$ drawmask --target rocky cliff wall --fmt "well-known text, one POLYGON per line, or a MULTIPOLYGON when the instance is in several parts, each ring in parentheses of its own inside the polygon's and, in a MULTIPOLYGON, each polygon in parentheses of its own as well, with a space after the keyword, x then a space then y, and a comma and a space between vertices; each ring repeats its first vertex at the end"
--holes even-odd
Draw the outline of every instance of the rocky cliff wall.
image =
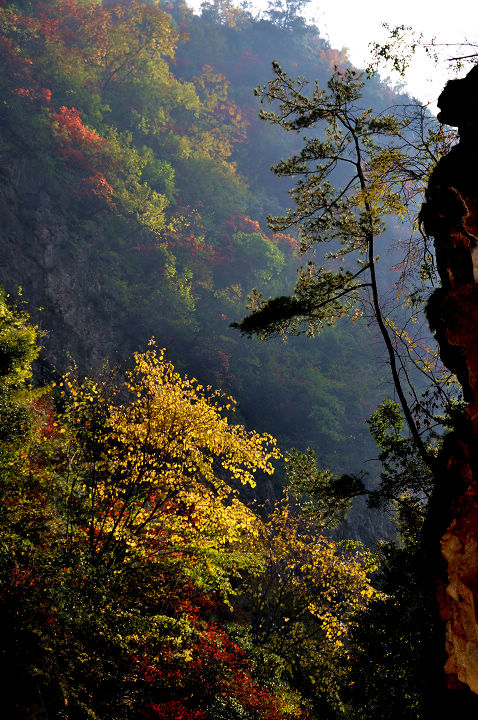
POLYGON ((425 232, 434 237, 438 267, 443 287, 431 297, 428 309, 429 321, 439 343, 442 360, 457 376, 463 387, 464 397, 468 404, 465 414, 452 434, 447 437, 439 462, 437 496, 431 513, 436 544, 440 539, 443 562, 438 571, 438 592, 441 615, 446 624, 446 677, 449 690, 469 690, 478 695, 478 65, 464 79, 449 81, 439 100, 440 122, 459 128, 460 141, 438 164, 430 179, 426 201, 421 213, 425 232))
POLYGON ((64 217, 41 186, 41 176, 30 168, 25 157, 13 157, 4 144, 0 158, 0 284, 15 300, 19 289, 33 320, 45 334, 42 341, 46 349, 37 368, 39 377, 49 374, 50 369, 64 370, 73 358, 80 363, 81 369, 98 368, 106 357, 114 357, 114 348, 118 342, 118 333, 111 329, 105 328, 101 282, 101 264, 92 255, 93 243, 86 238, 75 238, 66 224, 64 217))

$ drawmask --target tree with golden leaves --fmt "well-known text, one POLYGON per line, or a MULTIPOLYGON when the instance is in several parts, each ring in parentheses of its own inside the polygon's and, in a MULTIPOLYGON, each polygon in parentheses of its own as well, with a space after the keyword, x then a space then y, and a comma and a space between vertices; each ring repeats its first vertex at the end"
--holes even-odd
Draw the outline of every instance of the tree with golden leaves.
POLYGON ((371 601, 379 596, 372 583, 372 575, 378 569, 373 553, 356 543, 335 541, 323 534, 317 526, 303 515, 294 499, 286 495, 274 508, 267 520, 259 523, 255 545, 259 560, 258 566, 252 568, 244 590, 243 601, 248 613, 249 625, 246 630, 257 650, 258 667, 265 676, 275 674, 278 685, 282 682, 309 699, 309 707, 315 717, 328 717, 329 711, 339 718, 343 709, 341 698, 342 684, 347 682, 347 667, 350 657, 350 636, 358 614, 364 612, 371 601))
POLYGON ((273 461, 281 456, 271 435, 246 430, 243 426, 230 422, 236 401, 199 384, 195 378, 182 377, 152 343, 145 353, 135 353, 135 365, 126 375, 124 383, 109 391, 107 383, 76 382, 66 377, 64 395, 68 403, 67 415, 72 437, 70 507, 81 506, 83 515, 82 523, 92 555, 100 562, 123 565, 140 557, 152 561, 156 555, 173 554, 176 546, 183 552, 193 544, 203 557, 240 542, 244 532, 252 529, 255 517, 239 500, 231 485, 253 484, 255 472, 273 473, 273 461))

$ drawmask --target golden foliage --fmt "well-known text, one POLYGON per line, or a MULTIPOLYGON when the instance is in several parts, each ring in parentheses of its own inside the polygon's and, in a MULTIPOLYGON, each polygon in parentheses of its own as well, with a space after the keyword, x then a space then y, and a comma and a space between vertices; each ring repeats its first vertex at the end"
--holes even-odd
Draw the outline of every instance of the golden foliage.
POLYGON ((251 633, 254 644, 261 648, 271 667, 280 667, 279 675, 285 680, 300 678, 303 685, 311 696, 326 696, 339 713, 343 711, 340 698, 340 687, 350 660, 350 637, 359 615, 379 593, 373 587, 371 579, 378 565, 372 554, 357 543, 337 542, 320 534, 317 527, 300 513, 285 496, 281 502, 277 503, 267 521, 258 523, 255 545, 257 564, 251 571, 244 597, 245 605, 250 608, 251 633))
POLYGON ((99 557, 108 555, 110 563, 129 558, 153 560, 157 557, 187 553, 194 546, 194 556, 208 562, 227 548, 229 557, 236 544, 242 545, 244 535, 254 533, 255 517, 238 499, 230 483, 254 483, 254 474, 259 471, 272 474, 274 460, 281 456, 271 435, 247 431, 243 426, 232 424, 226 414, 234 409, 234 400, 202 386, 194 378, 182 377, 164 357, 164 350, 156 351, 153 340, 145 353, 135 353, 135 363, 122 385, 108 391, 107 384, 77 383, 67 376, 65 383, 70 402, 67 414, 72 434, 75 470, 72 491, 80 494, 89 510, 86 532, 92 552, 99 557), (78 453, 78 439, 82 448, 81 457, 78 453))

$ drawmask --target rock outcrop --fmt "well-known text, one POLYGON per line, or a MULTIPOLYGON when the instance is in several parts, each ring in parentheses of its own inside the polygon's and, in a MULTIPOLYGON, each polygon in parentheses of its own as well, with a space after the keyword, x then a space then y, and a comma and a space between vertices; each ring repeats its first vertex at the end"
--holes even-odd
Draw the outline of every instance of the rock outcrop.
POLYGON ((2 135, 0 147, 0 284, 15 302, 21 286, 21 299, 33 321, 44 334, 41 340, 44 350, 35 366, 35 375, 39 380, 49 379, 52 373, 63 372, 74 362, 80 373, 96 372, 108 361, 111 365, 120 364, 135 351, 143 349, 153 334, 171 349, 168 334, 174 326, 174 305, 162 313, 163 307, 157 300, 151 310, 157 283, 162 281, 161 266, 155 256, 139 258, 129 242, 118 236, 117 243, 109 231, 103 230, 112 219, 106 213, 101 222, 91 221, 86 209, 77 206, 73 194, 71 202, 67 192, 61 201, 56 195, 51 181, 45 182, 39 165, 28 161, 26 151, 19 150, 15 143, 2 135))
POLYGON ((441 535, 441 552, 445 562, 438 574, 443 576, 438 582, 441 615, 446 624, 446 659, 445 671, 449 690, 470 690, 478 695, 478 65, 464 79, 449 81, 439 99, 439 121, 458 128, 460 141, 438 164, 430 179, 426 201, 421 213, 424 229, 435 241, 437 263, 443 285, 430 299, 428 310, 429 323, 439 343, 442 360, 457 376, 462 386, 467 406, 465 414, 453 432, 447 438, 439 461, 437 497, 431 511, 436 543, 441 535))
POLYGON ((65 370, 72 358, 80 360, 89 358, 81 364, 81 371, 100 367, 106 357, 114 357, 114 348, 118 341, 118 333, 104 327, 101 286, 101 263, 92 254, 93 243, 75 241, 63 215, 54 205, 50 196, 41 189, 41 179, 20 159, 15 162, 10 154, 0 159, 0 285, 15 299, 21 286, 23 299, 33 320, 44 334, 42 343, 47 350, 36 370, 38 377, 48 376, 50 369, 65 370))

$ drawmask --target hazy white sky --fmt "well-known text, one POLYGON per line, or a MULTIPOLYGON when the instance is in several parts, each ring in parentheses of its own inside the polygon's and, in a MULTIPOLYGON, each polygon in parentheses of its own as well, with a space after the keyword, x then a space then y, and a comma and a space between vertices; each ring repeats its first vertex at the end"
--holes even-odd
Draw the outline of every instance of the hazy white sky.
MULTIPOLYGON (((314 18, 322 34, 328 38, 332 46, 337 48, 348 47, 351 61, 358 67, 366 67, 370 58, 368 44, 387 37, 381 23, 386 22, 391 26, 409 25, 418 33, 423 33, 424 39, 428 41, 435 37, 438 42, 455 43, 478 41, 478 6, 471 0, 457 0, 454 4, 444 0, 436 0, 432 3, 421 0, 402 0, 388 3, 381 0, 311 0, 306 13, 308 17, 314 18)), ((424 53, 417 53, 406 79, 406 90, 425 103, 435 101, 447 79, 457 76, 444 60, 438 67, 428 60, 424 53)), ((462 48, 449 47, 441 50, 444 59, 472 51, 462 48)), ((465 74, 472 65, 468 65, 459 75, 465 74)), ((395 82, 400 78, 392 78, 395 82)))
MULTIPOLYGON (((306 17, 314 20, 322 35, 330 41, 331 46, 337 49, 348 48, 352 63, 362 69, 370 63, 369 43, 387 38, 381 23, 387 22, 392 28, 398 25, 410 25, 417 34, 422 33, 426 42, 436 38, 437 42, 458 43, 478 41, 478 7, 475 0, 457 0, 451 3, 447 0, 394 0, 390 3, 385 0, 311 0, 305 11, 306 17)), ((435 102, 447 79, 458 76, 444 60, 438 67, 428 59, 424 52, 417 52, 406 77, 405 90, 425 104, 430 103, 430 109, 436 110, 435 102)), ((458 47, 443 48, 444 58, 465 54, 469 50, 458 47)), ((266 8, 269 0, 250 0, 255 8, 266 8)), ((185 0, 194 8, 199 8, 202 0, 185 0)), ((472 66, 468 64, 458 75, 464 75, 472 66)), ((391 75, 392 84, 404 81, 391 75)), ((381 73, 382 77, 387 77, 387 73, 381 73)))

